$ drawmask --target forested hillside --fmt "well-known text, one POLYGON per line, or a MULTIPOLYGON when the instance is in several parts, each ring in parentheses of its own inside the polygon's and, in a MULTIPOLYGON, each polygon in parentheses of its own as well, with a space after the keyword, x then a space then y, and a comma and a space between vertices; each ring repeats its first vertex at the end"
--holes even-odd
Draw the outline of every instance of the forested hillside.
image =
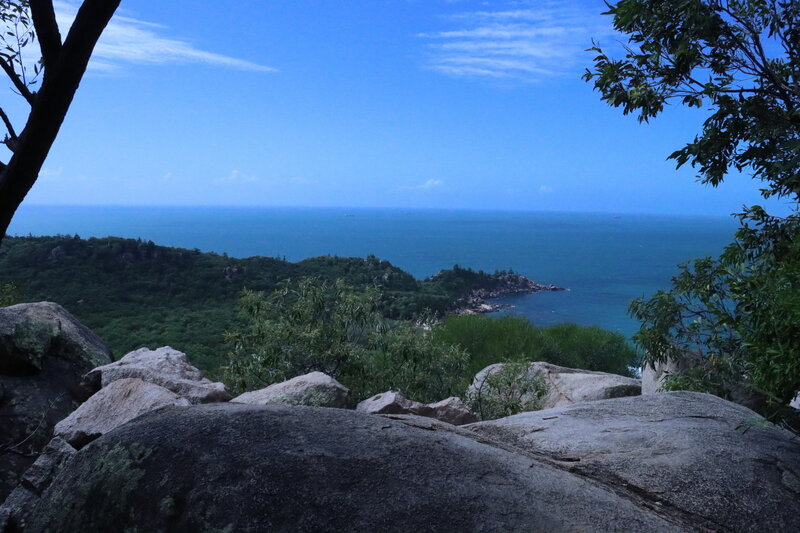
POLYGON ((261 291, 273 291, 282 280, 315 277, 330 281, 341 279, 356 287, 377 286, 381 292, 383 313, 389 318, 410 318, 428 308, 440 314, 473 289, 495 289, 505 273, 489 274, 456 267, 420 282, 401 269, 372 256, 365 259, 324 256, 293 263, 278 258, 256 257, 240 259, 212 253, 159 246, 149 241, 115 238, 56 237, 7 237, 0 249, 0 282, 16 284, 19 301, 49 300, 63 305, 107 341, 117 357, 141 346, 153 347, 168 344, 188 353, 196 364, 210 371, 223 362, 225 349, 221 335, 238 323, 237 300, 243 288, 261 291))

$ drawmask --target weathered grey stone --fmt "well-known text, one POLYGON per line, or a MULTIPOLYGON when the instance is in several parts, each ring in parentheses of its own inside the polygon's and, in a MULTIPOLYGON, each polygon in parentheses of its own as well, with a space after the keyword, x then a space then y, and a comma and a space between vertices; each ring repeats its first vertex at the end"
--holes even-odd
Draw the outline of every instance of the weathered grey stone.
POLYGON ((27 510, 35 506, 41 493, 50 485, 57 474, 74 456, 78 452, 65 441, 59 438, 54 438, 42 451, 40 455, 23 476, 21 482, 8 496, 5 501, 0 507, 0 533, 6 533, 9 524, 12 520, 17 524, 25 525, 27 516, 27 510))
POLYGON ((667 376, 677 373, 684 372, 702 363, 702 359, 701 354, 687 350, 681 359, 675 359, 671 358, 666 361, 643 365, 641 370, 642 390, 642 395, 647 395, 664 392, 663 387, 664 382, 667 376))
POLYGON ((58 470, 73 457, 77 450, 64 440, 58 437, 54 437, 42 451, 38 458, 24 474, 21 480, 21 485, 38 495, 49 486, 58 470))
POLYGON ((383 393, 377 394, 360 402, 355 409, 370 414, 414 414, 426 417, 429 411, 424 404, 411 400, 401 393, 394 391, 388 391, 383 393))
POLYGON ((131 352, 118 361, 93 369, 86 378, 91 381, 99 381, 103 388, 117 380, 127 378, 137 378, 163 387, 189 400, 192 404, 228 401, 231 397, 223 383, 212 382, 204 377, 201 371, 189 363, 186 354, 167 346, 152 350, 144 348, 131 352))
POLYGON ((468 437, 452 426, 431 420, 425 428, 350 410, 276 405, 260 406, 223 403, 164 408, 140 417, 99 438, 76 455, 30 511, 30 521, 17 532, 57 530, 64 533, 92 531, 275 531, 422 532, 447 531, 484 532, 620 531, 633 532, 679 531, 688 529, 660 515, 666 511, 639 506, 634 494, 618 493, 525 455, 468 437))
MULTIPOLYGON (((541 403, 543 409, 581 402, 628 396, 641 395, 641 380, 609 373, 567 368, 543 362, 531 362, 526 372, 526 377, 543 379, 547 391, 541 403)), ((489 385, 484 383, 487 377, 503 368, 503 363, 489 365, 477 374, 467 392, 467 396, 474 396, 479 392, 484 395, 490 395, 494 394, 489 385)))
POLYGON ((112 382, 96 393, 66 418, 55 426, 55 435, 62 438, 78 450, 93 440, 142 414, 167 405, 190 406, 189 401, 165 388, 136 378, 124 378, 112 382))
POLYGON ((15 533, 20 531, 24 531, 27 524, 28 511, 37 505, 39 496, 23 486, 19 485, 10 493, 0 507, 0 533, 15 533))
POLYGON ((426 404, 426 407, 433 413, 424 415, 432 418, 455 425, 462 425, 477 422, 478 418, 469 410, 460 398, 456 397, 451 397, 436 403, 426 404))
POLYGON ((274 384, 262 389, 245 393, 231 400, 237 403, 257 405, 278 404, 315 406, 322 407, 349 408, 352 404, 349 390, 333 378, 321 372, 311 372, 311 373, 296 377, 284 382, 274 384))
POLYGON ((465 426, 470 430, 548 459, 553 464, 616 490, 632 491, 642 498, 644 507, 659 506, 675 518, 700 530, 753 532, 774 531, 800 531, 800 439, 784 430, 770 426, 755 413, 746 408, 710 395, 687 392, 671 392, 653 395, 583 403, 541 411, 524 413, 503 419, 465 426))
POLYGON ((44 446, 50 441, 54 425, 72 411, 95 391, 82 385, 82 376, 94 367, 111 362, 111 353, 100 339, 63 308, 54 303, 42 302, 0 308, 0 502, 19 484, 21 476, 34 461, 44 446))
POLYGON ((50 302, 20 304, 0 309, 0 375, 32 375, 42 370, 46 357, 55 357, 82 367, 103 365, 111 361, 110 352, 104 342, 60 305, 50 302))
POLYGON ((451 397, 436 403, 425 404, 411 400, 399 392, 393 391, 378 394, 360 402, 357 406, 357 410, 372 414, 410 414, 437 419, 455 425, 460 425, 475 422, 479 419, 472 413, 468 409, 458 397, 451 397))

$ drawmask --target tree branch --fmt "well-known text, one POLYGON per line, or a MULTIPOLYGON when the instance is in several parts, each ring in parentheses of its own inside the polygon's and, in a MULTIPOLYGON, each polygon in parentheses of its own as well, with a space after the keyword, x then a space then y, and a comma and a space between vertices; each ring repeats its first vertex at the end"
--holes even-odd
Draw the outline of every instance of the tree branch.
POLYGON ((52 0, 30 0, 29 4, 34 25, 41 50, 43 63, 46 68, 54 64, 58 59, 62 46, 61 37, 57 23, 52 0))
POLYGON ((32 107, 34 103, 35 96, 22 81, 15 71, 10 63, 3 58, 0 58, 0 68, 2 68, 11 80, 15 87, 19 92, 32 107))
POLYGON ((14 214, 34 184, 50 149, 54 142, 87 67, 92 52, 99 38, 119 4, 121 0, 84 0, 66 37, 52 69, 47 69, 40 90, 34 94, 23 84, 8 62, 0 58, 0 67, 9 74, 16 87, 31 104, 31 111, 25 126, 19 135, 18 147, 10 159, 6 168, 0 172, 0 243, 3 238, 14 214))
POLYGON ((1 107, 0 109, 0 117, 5 125, 8 131, 9 137, 15 140, 17 139, 17 135, 7 115, 1 107))

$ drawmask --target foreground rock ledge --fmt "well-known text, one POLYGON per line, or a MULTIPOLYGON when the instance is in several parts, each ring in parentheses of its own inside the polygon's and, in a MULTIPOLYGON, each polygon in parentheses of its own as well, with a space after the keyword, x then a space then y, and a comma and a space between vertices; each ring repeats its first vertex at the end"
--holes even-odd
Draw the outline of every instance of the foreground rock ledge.
POLYGON ((800 438, 784 430, 768 426, 763 418, 747 408, 711 395, 691 392, 669 392, 655 395, 589 402, 523 414, 467 426, 469 430, 514 446, 556 464, 569 471, 607 486, 640 494, 648 506, 657 505, 701 531, 774 532, 800 532, 800 438))
POLYGON ((683 527, 619 494, 525 455, 474 439, 444 423, 424 429, 403 422, 346 410, 309 407, 215 404, 184 407, 167 407, 135 419, 98 439, 77 454, 35 504, 9 519, 14 531, 159 531, 182 532, 207 531, 345 531, 366 532, 501 531, 505 532, 610 531, 681 531, 683 527))

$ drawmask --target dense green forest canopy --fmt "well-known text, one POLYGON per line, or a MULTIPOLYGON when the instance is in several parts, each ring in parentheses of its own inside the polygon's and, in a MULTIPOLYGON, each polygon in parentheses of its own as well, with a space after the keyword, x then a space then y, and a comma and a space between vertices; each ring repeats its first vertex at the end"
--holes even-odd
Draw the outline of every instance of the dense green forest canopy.
POLYGON ((363 288, 375 286, 379 290, 381 312, 389 319, 411 319, 428 310, 441 315, 457 300, 474 289, 493 289, 505 273, 488 274, 456 266, 421 281, 388 262, 372 256, 366 258, 316 257, 293 263, 279 258, 255 257, 241 259, 213 253, 159 246, 150 241, 109 237, 85 239, 75 236, 7 237, 0 249, 0 280, 16 286, 16 299, 28 301, 49 300, 63 305, 107 341, 117 357, 141 346, 153 347, 168 344, 184 351, 202 368, 212 370, 225 361, 223 333, 238 326, 237 301, 243 289, 270 292, 283 280, 311 277, 331 282, 341 279, 348 285, 363 288))

